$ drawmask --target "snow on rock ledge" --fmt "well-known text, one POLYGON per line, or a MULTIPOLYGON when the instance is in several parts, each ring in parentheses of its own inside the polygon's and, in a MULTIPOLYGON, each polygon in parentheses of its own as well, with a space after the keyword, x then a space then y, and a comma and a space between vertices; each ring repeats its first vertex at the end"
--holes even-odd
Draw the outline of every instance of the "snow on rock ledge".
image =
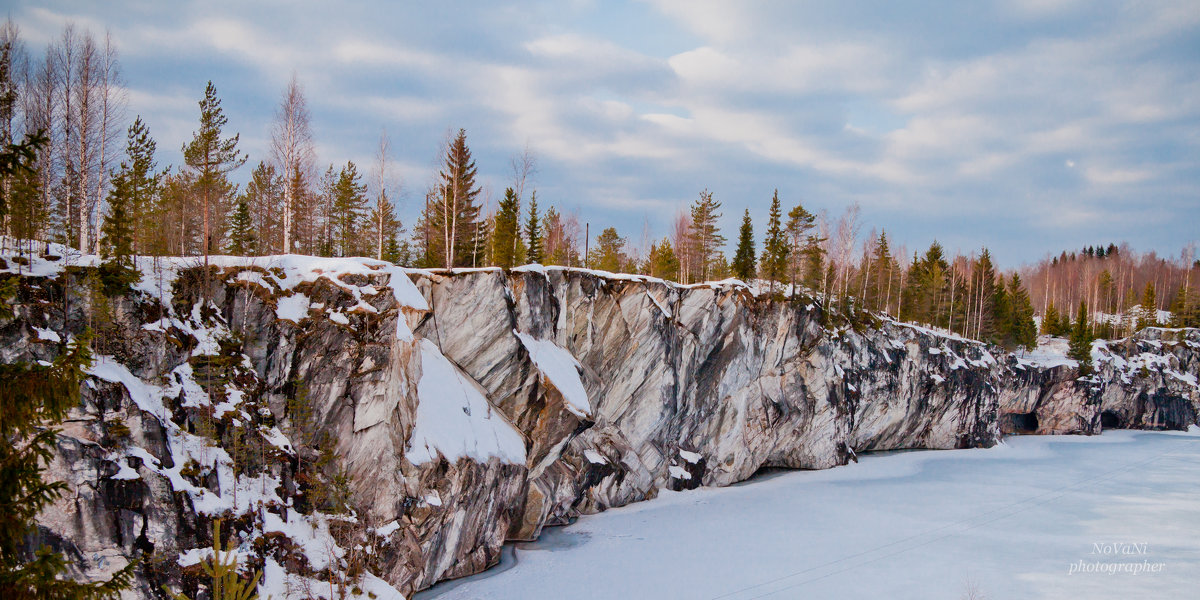
POLYGON ((524 441, 520 433, 492 408, 478 384, 464 374, 443 355, 434 343, 428 340, 420 340, 422 370, 417 388, 419 400, 415 424, 406 454, 407 459, 415 465, 433 461, 439 454, 452 462, 464 457, 483 463, 494 457, 511 464, 524 464, 526 459, 524 441))

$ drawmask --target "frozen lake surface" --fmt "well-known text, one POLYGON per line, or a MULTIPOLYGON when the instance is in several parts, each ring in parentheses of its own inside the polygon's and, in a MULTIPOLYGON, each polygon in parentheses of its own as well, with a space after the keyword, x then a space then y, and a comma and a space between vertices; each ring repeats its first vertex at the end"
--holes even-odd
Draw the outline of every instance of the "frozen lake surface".
POLYGON ((860 463, 823 471, 795 471, 769 475, 735 487, 662 493, 658 499, 584 517, 569 527, 546 529, 539 541, 506 547, 501 564, 486 573, 438 585, 415 596, 417 600, 584 598, 671 598, 729 600, 760 598, 908 598, 935 599, 984 598, 1200 598, 1200 428, 1187 433, 1114 431, 1096 437, 1013 436, 994 449, 907 452, 864 456, 860 463))

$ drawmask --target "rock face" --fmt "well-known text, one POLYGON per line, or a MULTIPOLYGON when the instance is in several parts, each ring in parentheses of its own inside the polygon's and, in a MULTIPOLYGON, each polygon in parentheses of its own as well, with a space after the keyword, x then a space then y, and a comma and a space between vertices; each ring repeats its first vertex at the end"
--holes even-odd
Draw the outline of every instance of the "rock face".
POLYGON ((263 571, 262 591, 276 598, 324 595, 345 580, 348 595, 406 593, 495 565, 504 541, 534 539, 545 526, 656 496, 659 490, 729 485, 765 467, 828 469, 869 451, 993 446, 1004 433, 1096 433, 1106 427, 1184 428, 1197 422, 1200 331, 1148 330, 1126 341, 1096 345, 1096 374, 1082 380, 1072 365, 1046 367, 974 342, 862 313, 843 315, 812 300, 772 301, 734 283, 682 287, 651 279, 542 268, 453 272, 405 271, 364 259, 218 258, 210 274, 181 260, 156 270, 146 264, 138 292, 105 300, 83 289, 84 273, 35 258, 34 276, 24 276, 16 319, 0 325, 4 361, 50 359, 59 342, 100 323, 97 363, 83 391, 84 402, 64 426, 50 476, 67 481, 73 491, 40 518, 42 540, 68 552, 82 578, 101 578, 141 555, 135 598, 155 597, 162 583, 192 591, 212 517, 238 535, 248 564, 263 571))

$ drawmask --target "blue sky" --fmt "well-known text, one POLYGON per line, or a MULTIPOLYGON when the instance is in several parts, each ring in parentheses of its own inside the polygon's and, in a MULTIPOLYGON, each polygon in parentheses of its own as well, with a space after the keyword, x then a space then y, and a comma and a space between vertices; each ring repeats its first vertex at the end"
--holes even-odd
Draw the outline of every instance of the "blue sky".
POLYGON ((724 233, 732 240, 743 209, 749 208, 761 235, 773 188, 788 206, 798 202, 836 218, 852 201, 861 204, 864 229, 883 228, 911 253, 937 239, 953 251, 989 247, 1003 266, 1017 266, 1061 249, 1120 240, 1170 256, 1200 237, 1200 17, 1194 0, 1132 3, 1031 0, 960 2, 722 2, 703 0, 415 3, 68 1, 11 2, 9 13, 36 54, 69 20, 98 34, 110 30, 120 50, 131 116, 142 114, 159 143, 161 164, 180 163, 179 149, 195 129, 204 83, 211 78, 251 160, 240 179, 266 154, 271 116, 293 71, 308 95, 320 164, 370 163, 382 128, 390 135, 402 217, 409 224, 437 167, 439 147, 449 131, 465 127, 483 179, 498 197, 511 179, 510 158, 527 146, 538 157, 538 203, 577 213, 596 230, 612 224, 636 246, 647 226, 655 238, 666 234, 672 217, 708 187, 724 205, 724 233))

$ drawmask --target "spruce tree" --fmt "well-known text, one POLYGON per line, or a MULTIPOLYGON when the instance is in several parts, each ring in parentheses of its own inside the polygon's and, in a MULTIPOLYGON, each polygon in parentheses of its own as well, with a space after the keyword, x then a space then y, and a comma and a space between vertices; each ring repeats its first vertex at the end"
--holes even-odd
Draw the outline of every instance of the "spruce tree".
POLYGON ((657 244, 652 244, 647 259, 648 265, 647 272, 652 276, 667 280, 677 280, 680 266, 669 238, 664 238, 657 244))
MULTIPOLYGON (((32 557, 28 549, 32 542, 39 542, 37 518, 43 509, 61 497, 68 488, 64 482, 48 482, 43 479, 44 465, 53 458, 58 432, 53 426, 63 421, 71 408, 79 405, 81 385, 91 358, 87 345, 91 334, 85 333, 62 347, 53 362, 41 364, 14 362, 0 363, 0 597, 8 599, 73 599, 116 598, 130 583, 135 563, 131 563, 105 582, 81 583, 68 578, 67 558, 44 544, 32 557)), ((11 277, 0 283, 0 320, 12 320, 17 278, 11 277)), ((11 175, 10 148, 0 149, 0 169, 3 175, 11 175)))
POLYGON ((768 279, 772 296, 775 291, 776 282, 786 283, 787 269, 790 248, 782 226, 782 214, 777 190, 775 190, 770 207, 768 225, 761 262, 761 276, 768 279))
POLYGON ((1056 336, 1063 335, 1059 328, 1061 318, 1059 312, 1053 302, 1054 301, 1050 301, 1041 322, 1040 333, 1043 334, 1056 336))
POLYGON ((1086 302, 1081 301, 1079 307, 1076 320, 1069 340, 1068 357, 1078 361, 1080 376, 1090 375, 1092 369, 1091 350, 1092 338, 1086 302))
POLYGON ((361 178, 354 163, 350 160, 340 171, 333 187, 332 222, 336 242, 342 257, 360 254, 360 231, 365 212, 366 200, 366 185, 361 182, 361 178))
POLYGON ((239 256, 247 256, 255 254, 256 246, 256 241, 248 203, 245 197, 241 197, 231 217, 228 237, 227 252, 232 255, 239 256))
MULTIPOLYGON (((157 165, 154 159, 156 145, 147 127, 139 115, 127 131, 126 160, 120 165, 120 176, 124 179, 125 191, 128 200, 126 210, 133 225, 132 238, 132 253, 145 254, 151 246, 153 240, 162 234, 149 224, 157 202, 158 189, 162 174, 157 171, 157 165)), ((112 185, 116 186, 116 178, 114 174, 112 185)))
POLYGON ((129 285, 137 281, 140 276, 135 267, 132 251, 133 232, 129 209, 130 201, 128 180, 117 173, 113 178, 108 199, 108 209, 101 227, 101 253, 104 260, 100 267, 100 275, 106 293, 111 296, 119 295, 128 289, 129 285))
POLYGON ((752 221, 748 209, 745 209, 743 221, 739 230, 739 237, 734 259, 731 265, 733 275, 742 280, 748 282, 755 278, 756 274, 754 238, 752 221))
POLYGON ((515 249, 519 226, 519 202, 514 191, 511 187, 506 189, 504 198, 500 201, 497 212, 493 221, 493 230, 491 238, 491 264, 507 269, 515 266, 517 258, 515 249))
POLYGON ((536 198, 536 190, 531 194, 529 212, 529 217, 526 223, 525 230, 527 242, 527 253, 526 258, 527 262, 540 265, 543 260, 543 236, 541 222, 538 213, 536 198))
POLYGON ((1024 287, 1018 274, 1014 273, 1011 277, 1009 284, 1010 317, 1009 322, 1010 333, 1008 337, 1012 340, 1014 347, 1022 347, 1031 351, 1037 344, 1037 336, 1036 327, 1033 320, 1033 307, 1027 291, 1024 287))
POLYGON ((197 187, 203 203, 203 252, 205 256, 216 250, 221 234, 218 224, 223 222, 225 200, 236 187, 228 181, 227 174, 243 165, 248 158, 238 151, 239 134, 226 138, 222 137, 222 131, 228 121, 221 108, 215 87, 210 80, 206 86, 204 97, 199 103, 201 113, 199 130, 193 134, 193 140, 182 148, 185 163, 195 174, 197 187))
POLYGON ((1143 292, 1137 324, 1137 329, 1142 329, 1157 326, 1157 306, 1156 291, 1152 282, 1147 282, 1146 286, 1143 292))
POLYGON ((479 231, 479 208, 477 201, 480 190, 475 181, 477 169, 466 141, 466 129, 461 129, 448 145, 442 169, 439 174, 439 184, 426 206, 425 225, 429 229, 428 252, 432 261, 438 263, 429 266, 454 267, 481 266, 487 245, 479 231))

